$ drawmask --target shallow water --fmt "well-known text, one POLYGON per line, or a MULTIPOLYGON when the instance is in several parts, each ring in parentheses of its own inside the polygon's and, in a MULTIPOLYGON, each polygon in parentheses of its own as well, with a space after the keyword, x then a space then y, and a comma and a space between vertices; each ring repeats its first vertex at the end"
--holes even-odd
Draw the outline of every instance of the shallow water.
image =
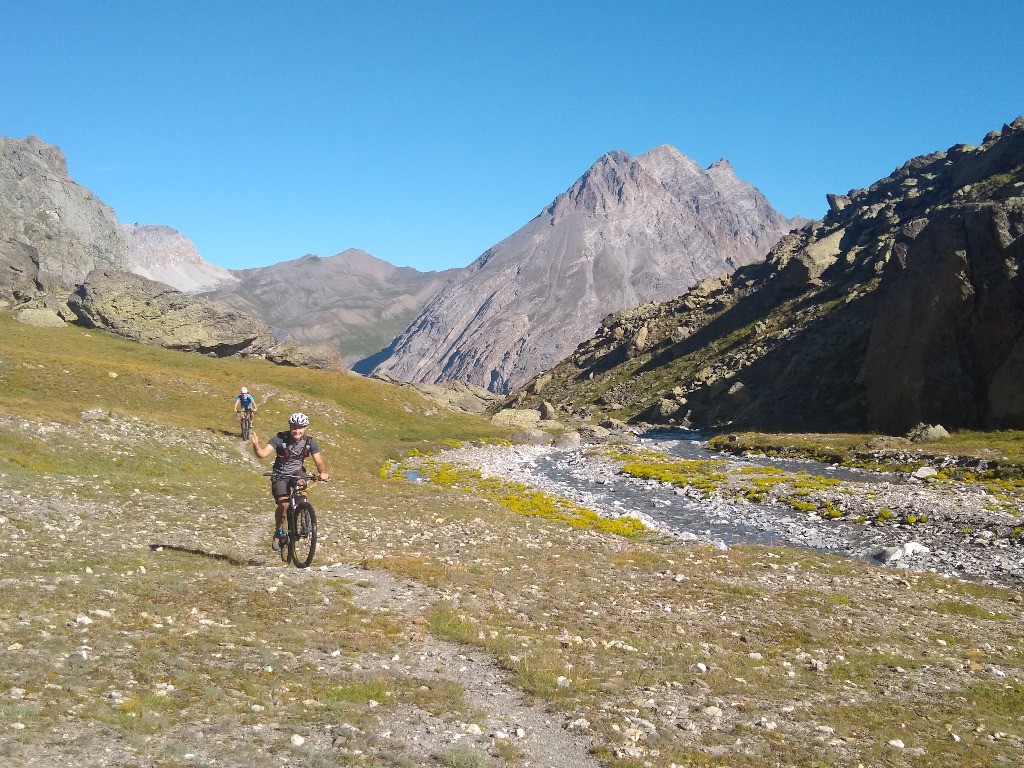
MULTIPOLYGON (((637 515, 660 529, 676 535, 721 541, 728 545, 746 543, 796 545, 822 551, 846 550, 858 537, 858 530, 844 526, 843 535, 834 526, 816 516, 799 513, 784 505, 755 504, 739 500, 708 500, 697 493, 652 480, 637 479, 612 471, 594 472, 593 460, 578 452, 551 451, 532 462, 532 468, 544 489, 576 500, 603 513, 637 515)), ((725 459, 733 466, 772 466, 791 473, 802 472, 848 482, 877 483, 882 477, 875 473, 802 459, 728 456, 707 450, 705 434, 684 429, 658 429, 641 434, 635 441, 641 447, 656 450, 679 459, 700 460, 725 459)))
MULTIPOLYGON (((754 457, 736 457, 713 452, 705 447, 708 436, 695 431, 676 428, 651 430, 640 435, 636 442, 642 447, 660 451, 676 458, 700 460, 719 459, 726 458, 733 461, 754 466, 770 466, 789 472, 804 472, 846 482, 869 483, 878 482, 878 475, 868 471, 845 467, 835 464, 826 464, 808 459, 758 456, 754 457)), ((894 475, 885 477, 890 482, 900 482, 899 478, 894 475)))

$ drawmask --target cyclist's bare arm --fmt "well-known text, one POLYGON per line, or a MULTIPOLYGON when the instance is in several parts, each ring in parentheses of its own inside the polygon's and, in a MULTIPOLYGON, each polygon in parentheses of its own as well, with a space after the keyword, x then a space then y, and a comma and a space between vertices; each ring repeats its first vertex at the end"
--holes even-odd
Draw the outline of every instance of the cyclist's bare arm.
POLYGON ((324 462, 320 453, 315 453, 311 455, 311 456, 316 466, 321 481, 326 481, 330 478, 326 471, 324 462))
POLYGON ((260 458, 266 458, 275 452, 273 448, 269 443, 261 447, 259 443, 259 436, 254 430, 250 434, 250 441, 253 447, 253 451, 256 456, 260 458))

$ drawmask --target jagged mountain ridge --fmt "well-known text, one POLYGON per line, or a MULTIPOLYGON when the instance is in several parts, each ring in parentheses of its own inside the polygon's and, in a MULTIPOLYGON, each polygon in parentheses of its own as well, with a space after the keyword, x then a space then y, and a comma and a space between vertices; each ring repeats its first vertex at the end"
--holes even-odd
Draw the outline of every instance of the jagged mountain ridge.
POLYGON ((392 345, 376 372, 401 380, 417 382, 465 381, 498 392, 507 392, 568 354, 610 312, 677 295, 702 279, 727 272, 760 259, 792 225, 755 188, 739 179, 725 160, 704 169, 667 144, 637 158, 617 150, 602 156, 575 184, 523 228, 490 249, 436 294, 392 345))
POLYGON ((205 293, 206 297, 261 318, 271 326, 279 338, 287 338, 301 344, 333 344, 339 347, 343 359, 348 365, 379 351, 393 339, 445 281, 461 270, 455 269, 437 272, 422 272, 410 267, 398 267, 358 249, 350 249, 330 257, 310 255, 264 267, 233 271, 236 282, 205 293))
POLYGON ((868 189, 828 197, 831 211, 823 218, 782 239, 764 262, 739 269, 729 277, 705 281, 681 297, 615 314, 569 357, 516 393, 510 404, 539 407, 544 399, 568 413, 693 424, 702 427, 738 427, 777 430, 880 430, 900 435, 919 423, 940 423, 949 428, 1024 426, 1024 260, 1024 119, 987 134, 979 147, 962 145, 913 159, 868 189))

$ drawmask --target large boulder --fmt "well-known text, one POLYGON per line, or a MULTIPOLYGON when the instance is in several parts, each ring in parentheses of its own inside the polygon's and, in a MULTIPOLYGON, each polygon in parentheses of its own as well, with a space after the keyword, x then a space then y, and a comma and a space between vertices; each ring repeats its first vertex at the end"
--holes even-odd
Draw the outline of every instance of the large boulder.
POLYGON ((267 358, 277 364, 311 368, 323 370, 341 370, 345 367, 338 347, 334 344, 300 345, 290 341, 286 341, 279 344, 267 353, 267 358))
POLYGON ((158 282, 127 272, 110 269, 98 269, 89 273, 67 302, 82 325, 109 331, 142 343, 168 348, 221 356, 251 356, 266 357, 277 343, 269 327, 253 317, 203 298, 187 295, 158 282))

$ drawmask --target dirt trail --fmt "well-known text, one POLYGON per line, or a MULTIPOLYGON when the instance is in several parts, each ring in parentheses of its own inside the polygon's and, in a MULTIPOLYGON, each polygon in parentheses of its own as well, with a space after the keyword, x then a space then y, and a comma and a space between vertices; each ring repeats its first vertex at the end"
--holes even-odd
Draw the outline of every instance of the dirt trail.
MULTIPOLYGON (((391 671, 418 678, 450 681, 462 687, 466 699, 479 716, 473 723, 452 723, 410 707, 403 708, 404 718, 389 720, 384 736, 402 744, 411 752, 425 758, 454 743, 472 744, 482 750, 503 740, 520 753, 518 765, 542 768, 595 768, 600 764, 589 755, 589 742, 574 735, 561 726, 561 717, 549 713, 508 682, 508 674, 486 653, 450 642, 439 640, 424 632, 412 631, 404 648, 390 659, 382 661, 391 671)), ((352 601, 364 610, 397 616, 408 629, 438 599, 437 595, 413 581, 396 579, 383 570, 367 570, 351 565, 334 565, 330 570, 331 575, 341 575, 358 585, 352 601)))

